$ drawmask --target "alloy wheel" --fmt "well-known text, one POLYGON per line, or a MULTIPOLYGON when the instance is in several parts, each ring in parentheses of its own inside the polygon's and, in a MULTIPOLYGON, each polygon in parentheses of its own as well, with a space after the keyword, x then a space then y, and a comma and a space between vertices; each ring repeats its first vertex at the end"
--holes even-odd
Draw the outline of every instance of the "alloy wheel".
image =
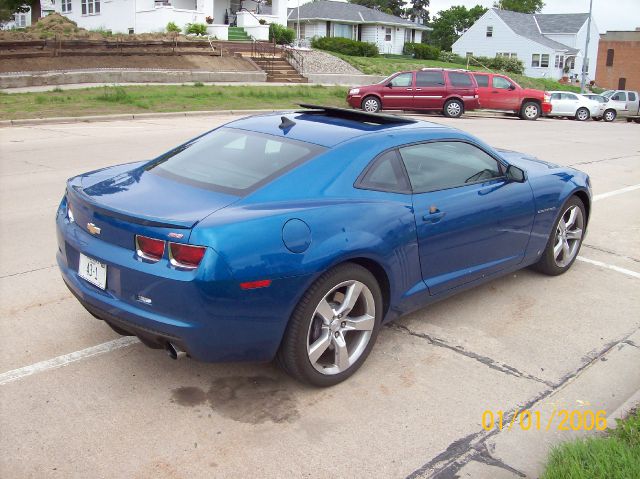
POLYGON ((535 105, 527 105, 524 111, 525 116, 529 119, 532 119, 537 118, 538 114, 538 107, 535 105))
POLYGON ((563 214, 557 226, 553 251, 554 259, 557 266, 563 268, 567 267, 573 260, 577 253, 583 236, 584 226, 584 218, 581 208, 575 205, 571 205, 563 214))
POLYGON ((610 110, 606 112, 605 111, 604 120, 610 122, 614 120, 616 116, 615 112, 614 112, 610 110))
POLYGON ((589 117, 589 113, 587 109, 582 108, 577 110, 576 116, 579 121, 586 121, 589 117))
POLYGON ((372 336, 375 325, 375 301, 371 291, 363 282, 351 280, 342 282, 332 288, 317 305, 310 323, 307 338, 307 351, 310 363, 319 372, 326 375, 335 375, 345 371, 356 362, 365 350, 372 336))

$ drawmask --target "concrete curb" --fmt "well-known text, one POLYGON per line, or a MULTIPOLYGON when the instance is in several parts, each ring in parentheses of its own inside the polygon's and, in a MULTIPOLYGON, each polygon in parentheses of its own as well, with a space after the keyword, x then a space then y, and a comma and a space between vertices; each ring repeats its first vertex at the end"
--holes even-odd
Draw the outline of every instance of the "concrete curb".
POLYGON ((270 113, 278 111, 285 111, 286 109, 275 110, 271 109, 256 109, 254 110, 224 110, 202 111, 171 112, 123 114, 95 115, 78 117, 60 117, 7 120, 0 120, 0 127, 21 126, 52 124, 91 122, 101 122, 125 120, 140 120, 158 118, 171 118, 207 116, 220 115, 240 115, 244 114, 248 115, 266 113, 270 113))

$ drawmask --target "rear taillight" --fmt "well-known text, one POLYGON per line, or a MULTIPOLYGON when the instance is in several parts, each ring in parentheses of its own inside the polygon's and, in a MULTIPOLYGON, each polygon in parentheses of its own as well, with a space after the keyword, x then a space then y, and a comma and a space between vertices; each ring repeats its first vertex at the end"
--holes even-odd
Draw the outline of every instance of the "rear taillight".
POLYGON ((154 261, 159 261, 163 257, 165 245, 165 241, 138 235, 136 235, 135 238, 137 255, 147 260, 154 261))
POLYGON ((178 268, 193 269, 197 268, 201 261, 206 251, 206 247, 169 242, 170 263, 178 268))
POLYGON ((544 102, 549 103, 551 98, 549 93, 545 91, 544 94, 544 102))

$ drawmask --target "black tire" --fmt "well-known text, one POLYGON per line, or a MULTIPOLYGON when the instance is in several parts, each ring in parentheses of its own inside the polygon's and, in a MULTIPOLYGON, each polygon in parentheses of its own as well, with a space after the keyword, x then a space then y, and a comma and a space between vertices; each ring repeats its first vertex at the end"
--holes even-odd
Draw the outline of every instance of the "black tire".
POLYGON ((603 120, 606 122, 611 122, 615 120, 617 116, 617 112, 613 109, 609 109, 604 112, 603 116, 603 120))
POLYGON ((380 288, 374 276, 366 269, 354 263, 344 263, 322 274, 310 287, 305 293, 296 307, 291 317, 275 360, 286 372, 299 381, 319 387, 326 387, 335 385, 345 380, 357 371, 360 366, 364 363, 376 340, 383 314, 383 302, 380 288), (308 351, 309 339, 311 332, 312 321, 316 320, 315 311, 322 300, 337 286, 346 281, 357 281, 364 284, 371 292, 375 306, 375 318, 374 325, 366 346, 359 356, 346 370, 333 374, 325 374, 318 371, 311 362, 308 351))
POLYGON ((574 118, 578 121, 585 121, 589 119, 590 115, 590 113, 588 109, 584 107, 582 107, 577 110, 574 118))
POLYGON ((459 118, 464 112, 464 104, 460 100, 456 99, 450 99, 444 104, 443 111, 444 116, 448 118, 459 118))
POLYGON ((579 253, 586 229, 587 219, 584 203, 576 196, 572 196, 564 203, 554 224, 546 246, 538 262, 531 267, 544 274, 554 276, 562 274, 569 270, 579 253), (554 246, 558 237, 558 225, 570 208, 577 206, 581 212, 583 220, 582 234, 572 258, 566 265, 560 266, 556 263, 556 259, 554 255, 554 246))
POLYGON ((524 103, 521 108, 520 113, 520 118, 524 120, 535 121, 540 117, 540 105, 535 102, 530 101, 524 103))
POLYGON ((369 95, 365 97, 362 101, 361 105, 361 109, 369 113, 376 113, 382 110, 382 105, 380 101, 377 97, 369 95))
POLYGON ((631 118, 626 118, 626 122, 629 123, 630 123, 634 120, 631 118))
POLYGON ((634 120, 635 123, 640 124, 640 118, 637 118, 635 119, 634 120))

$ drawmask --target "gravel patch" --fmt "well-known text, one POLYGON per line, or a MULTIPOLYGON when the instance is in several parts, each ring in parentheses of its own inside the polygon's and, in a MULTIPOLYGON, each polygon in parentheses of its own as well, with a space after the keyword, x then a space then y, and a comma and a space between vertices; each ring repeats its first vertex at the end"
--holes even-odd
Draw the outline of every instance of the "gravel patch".
POLYGON ((345 74, 363 74, 361 72, 348 63, 343 60, 323 51, 315 50, 298 50, 304 56, 304 73, 322 73, 345 74))

